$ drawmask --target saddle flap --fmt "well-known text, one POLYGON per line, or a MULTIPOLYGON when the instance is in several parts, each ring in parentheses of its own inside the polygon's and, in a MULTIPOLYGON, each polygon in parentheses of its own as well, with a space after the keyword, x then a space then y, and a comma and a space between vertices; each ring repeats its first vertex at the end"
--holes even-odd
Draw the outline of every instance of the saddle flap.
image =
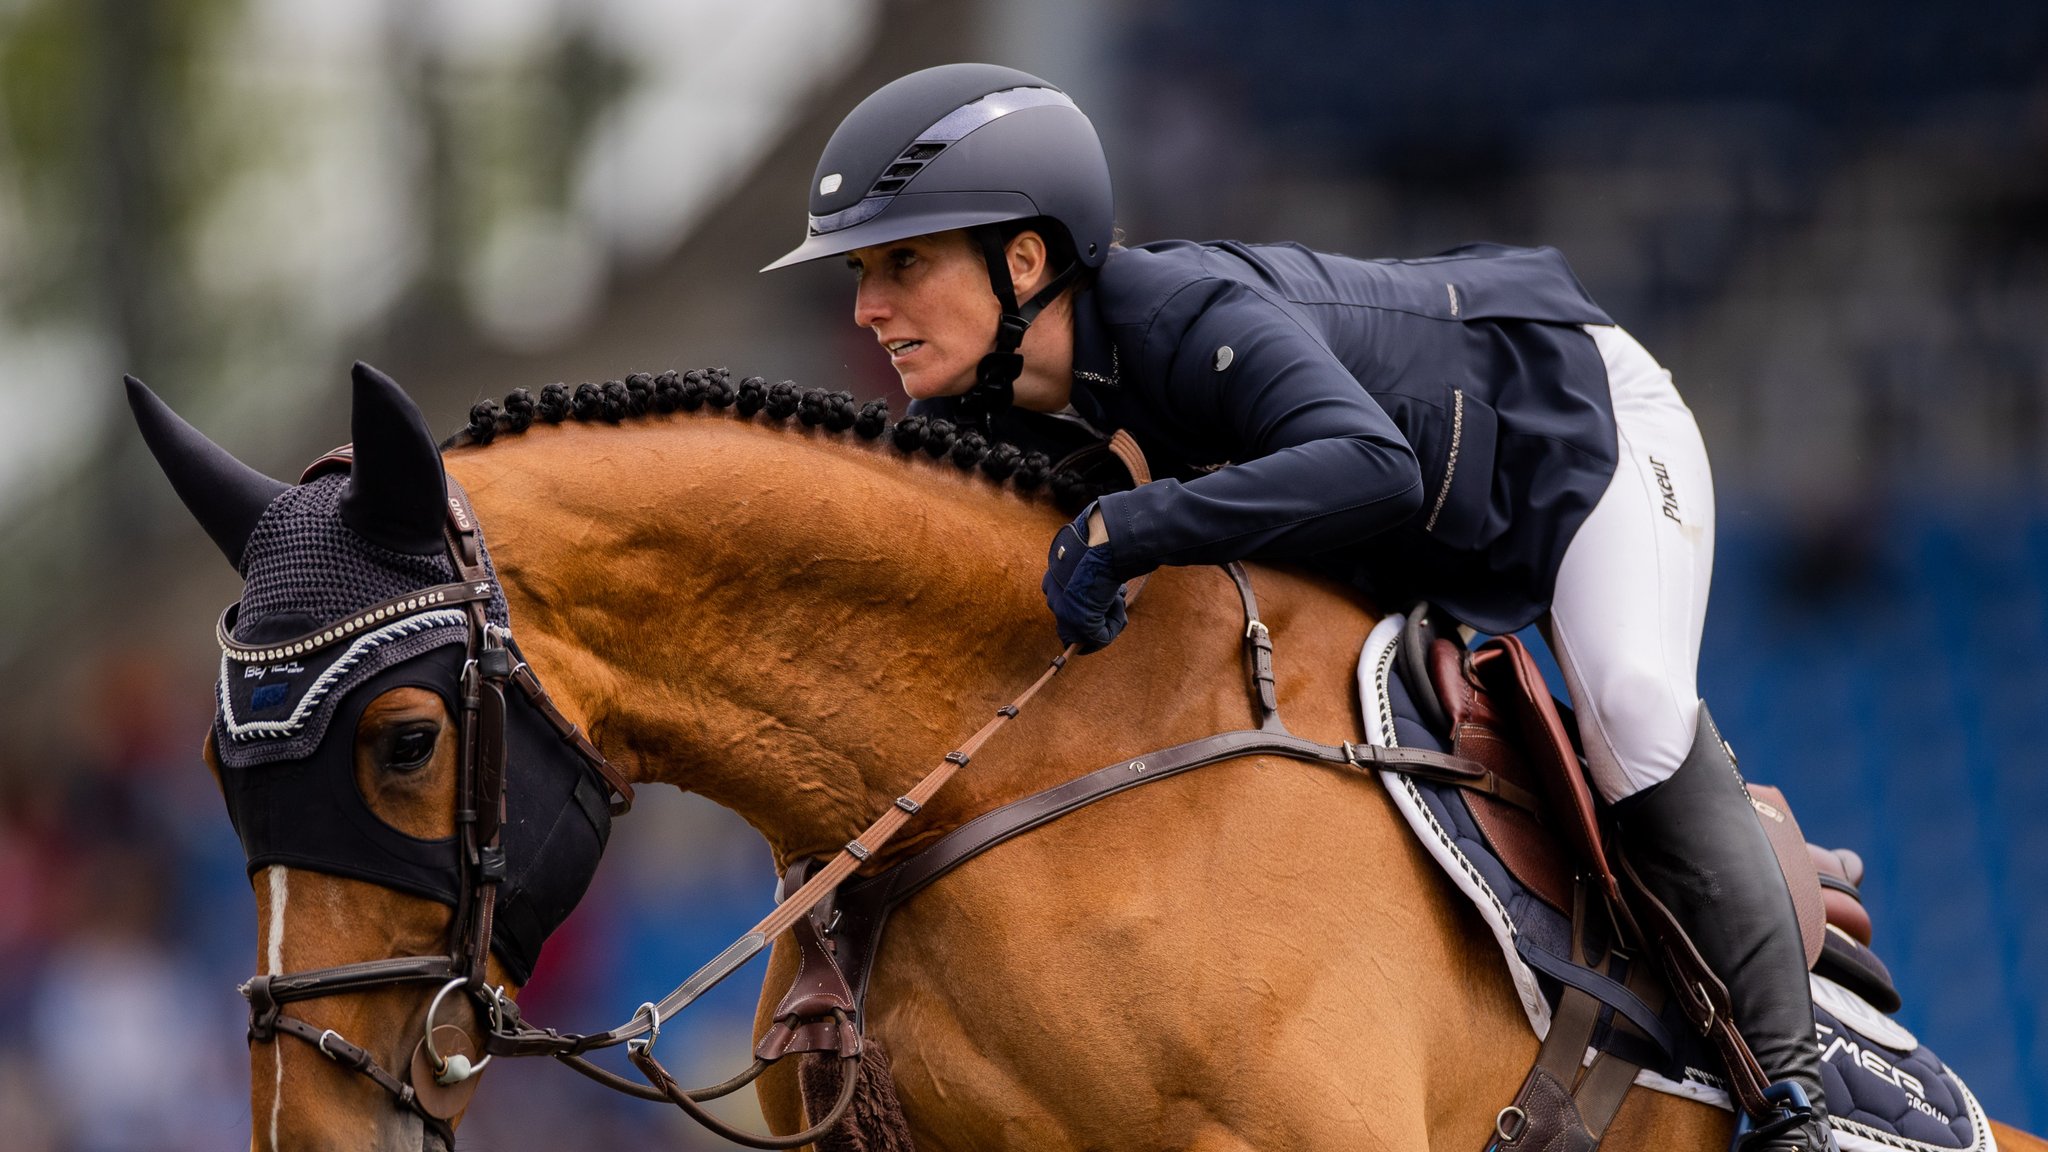
POLYGON ((1596 802, 1563 719, 1533 658, 1516 637, 1495 637, 1471 652, 1444 639, 1431 648, 1431 671, 1452 726, 1454 751, 1482 762, 1543 796, 1547 812, 1543 823, 1483 795, 1468 796, 1476 821, 1509 870, 1537 896, 1561 912, 1570 910, 1573 875, 1593 877, 1611 905, 1621 909, 1620 886, 1609 868, 1596 802))
MULTIPOLYGON (((1448 724, 1452 754, 1476 761, 1500 777, 1543 796, 1511 720, 1502 716, 1490 689, 1477 675, 1474 654, 1448 639, 1440 638, 1430 644, 1427 664, 1448 724)), ((1536 815, 1485 793, 1469 792, 1464 796, 1478 828, 1511 874, 1541 900, 1562 913, 1572 908, 1572 869, 1549 827, 1536 815)))
POLYGON ((1513 722, 1542 794, 1546 797, 1574 863, 1601 882, 1602 887, 1618 900, 1619 888, 1608 868, 1595 800, 1585 773, 1545 680, 1525 646, 1514 635, 1492 638, 1473 654, 1473 667, 1513 722))
POLYGON ((1747 784, 1752 805, 1776 854, 1793 901, 1809 970, 1821 955, 1827 918, 1822 889, 1812 856, 1786 799, 1778 788, 1751 782, 1747 784))

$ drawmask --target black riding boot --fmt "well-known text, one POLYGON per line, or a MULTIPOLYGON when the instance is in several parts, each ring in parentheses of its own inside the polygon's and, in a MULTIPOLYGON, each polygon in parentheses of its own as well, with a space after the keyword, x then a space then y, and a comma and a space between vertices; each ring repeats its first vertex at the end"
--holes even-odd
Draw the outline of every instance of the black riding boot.
POLYGON ((1736 768, 1703 704, 1694 746, 1680 769, 1669 779, 1613 805, 1620 847, 1644 884, 1677 917, 1706 963, 1728 988, 1734 1022, 1787 1108, 1775 1118, 1758 1117, 1734 1146, 1741 1152, 1818 1152, 1836 1147, 1826 1124, 1807 966, 1796 914, 1783 874, 1736 768), (1785 1081, 1798 1086, 1811 1110, 1790 1106, 1791 1093, 1780 1087, 1785 1081))

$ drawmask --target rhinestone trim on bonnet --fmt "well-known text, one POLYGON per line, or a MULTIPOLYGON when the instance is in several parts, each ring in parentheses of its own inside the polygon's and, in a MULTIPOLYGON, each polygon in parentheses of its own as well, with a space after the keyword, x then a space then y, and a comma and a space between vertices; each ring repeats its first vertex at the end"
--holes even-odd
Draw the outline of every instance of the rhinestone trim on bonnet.
MULTIPOLYGON (((371 542, 350 528, 340 512, 350 477, 333 473, 317 476, 280 494, 259 520, 245 548, 242 563, 245 585, 241 601, 222 616, 217 632, 223 651, 222 677, 217 691, 217 746, 222 758, 243 766, 305 758, 319 744, 339 702, 356 683, 444 643, 460 643, 462 616, 457 605, 483 599, 487 622, 508 628, 508 608, 496 581, 462 582, 445 552, 423 555, 396 552, 371 542), (307 659, 305 669, 282 672, 273 681, 289 684, 285 716, 257 721, 252 715, 244 677, 269 671, 273 664, 307 659)), ((479 540, 480 555, 489 572, 489 553, 479 540)))

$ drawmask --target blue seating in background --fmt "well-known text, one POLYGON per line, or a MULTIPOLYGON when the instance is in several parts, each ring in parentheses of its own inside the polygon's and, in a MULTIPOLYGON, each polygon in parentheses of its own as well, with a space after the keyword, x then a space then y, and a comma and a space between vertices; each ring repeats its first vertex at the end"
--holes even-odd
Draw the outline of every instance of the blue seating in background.
POLYGON ((1821 602, 1790 599, 1777 575, 1796 540, 1790 529, 1749 520, 1723 526, 1701 676, 1702 689, 1752 777, 1781 785, 1795 802, 1810 840, 1860 851, 1869 867, 1863 894, 1876 926, 1877 948, 1891 966, 1907 1002, 1898 1016, 1965 1076, 1994 1116, 2037 1128, 2048 1122, 2048 999, 2038 984, 2048 973, 2048 887, 2036 880, 2048 841, 2048 772, 2041 769, 2040 722, 2048 710, 2048 514, 2013 498, 1991 504, 1905 509, 1883 527, 1884 544, 1866 576, 1821 602))

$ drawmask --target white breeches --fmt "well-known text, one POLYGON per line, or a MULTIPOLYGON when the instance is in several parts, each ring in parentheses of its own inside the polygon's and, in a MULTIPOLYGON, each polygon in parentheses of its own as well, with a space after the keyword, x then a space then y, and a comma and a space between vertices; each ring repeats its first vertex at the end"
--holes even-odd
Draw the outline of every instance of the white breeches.
POLYGON ((1572 698, 1592 777, 1606 800, 1618 800, 1671 777, 1690 751, 1698 718, 1697 663, 1711 577, 1714 546, 1714 502, 1710 466, 1696 422, 1665 371, 1639 343, 1618 327, 1587 325, 1607 369, 1618 434, 1618 463, 1610 485, 1567 548, 1557 577, 1547 634, 1572 698))

